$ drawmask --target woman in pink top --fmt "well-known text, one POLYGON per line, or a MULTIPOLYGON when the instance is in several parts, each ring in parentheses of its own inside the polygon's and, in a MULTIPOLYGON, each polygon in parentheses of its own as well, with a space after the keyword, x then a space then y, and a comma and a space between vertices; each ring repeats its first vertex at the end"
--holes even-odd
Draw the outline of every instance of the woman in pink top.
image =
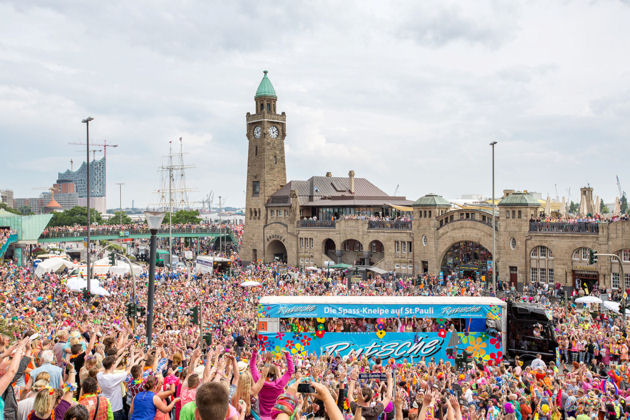
MULTIPOLYGON (((280 372, 278 366, 274 365, 270 366, 268 375, 259 393, 259 406, 260 416, 262 420, 266 420, 270 419, 271 410, 280 394, 284 391, 284 387, 286 386, 294 372, 294 367, 292 359, 289 353, 285 351, 285 356, 287 364, 286 372, 280 378, 280 372)), ((258 382, 260 375, 257 366, 257 361, 258 351, 254 349, 250 361, 250 371, 254 382, 258 382)))

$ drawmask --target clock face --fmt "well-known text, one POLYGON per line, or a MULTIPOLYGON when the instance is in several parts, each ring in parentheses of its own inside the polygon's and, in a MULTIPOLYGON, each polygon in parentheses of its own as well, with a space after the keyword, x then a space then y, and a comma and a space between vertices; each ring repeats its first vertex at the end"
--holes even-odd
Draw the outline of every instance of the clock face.
POLYGON ((269 129, 269 134, 271 137, 272 138, 277 138, 279 133, 278 128, 274 126, 271 126, 269 129))
POLYGON ((260 138, 262 134, 262 128, 260 126, 256 126, 253 131, 255 138, 260 138))

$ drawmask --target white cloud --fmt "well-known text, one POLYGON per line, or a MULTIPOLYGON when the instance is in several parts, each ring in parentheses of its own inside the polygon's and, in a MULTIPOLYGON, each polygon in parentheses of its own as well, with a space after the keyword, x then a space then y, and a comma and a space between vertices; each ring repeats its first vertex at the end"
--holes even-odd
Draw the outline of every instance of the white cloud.
POLYGON ((253 96, 263 68, 267 68, 288 120, 287 161, 288 179, 301 179, 328 171, 345 175, 350 168, 391 193, 398 183, 411 200, 430 191, 453 197, 466 193, 490 193, 490 140, 497 139, 497 190, 513 187, 545 192, 578 188, 589 181, 608 202, 617 193, 613 178, 618 172, 623 181, 630 123, 627 119, 630 61, 627 51, 630 10, 623 2, 454 2, 310 2, 190 1, 81 2, 37 0, 0 2, 0 142, 5 155, 15 156, 0 171, 3 188, 13 188, 23 196, 31 193, 31 187, 50 184, 71 158, 78 162, 85 154, 67 142, 84 140, 85 131, 80 119, 93 114, 92 134, 95 142, 105 139, 121 146, 108 151, 109 190, 118 182, 126 182, 123 199, 140 205, 156 201, 152 193, 161 183, 157 169, 168 150, 168 141, 183 137, 186 162, 196 166, 188 172, 188 184, 197 190, 190 196, 196 201, 212 189, 233 204, 243 204, 247 150, 244 113, 253 111, 253 96))

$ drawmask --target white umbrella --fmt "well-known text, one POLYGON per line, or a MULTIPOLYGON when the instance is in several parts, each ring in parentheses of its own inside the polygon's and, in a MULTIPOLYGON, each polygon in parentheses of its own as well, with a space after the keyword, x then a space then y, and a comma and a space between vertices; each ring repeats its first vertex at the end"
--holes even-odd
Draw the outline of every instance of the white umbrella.
MULTIPOLYGON (((616 313, 620 313, 620 304, 619 302, 609 301, 604 301, 603 304, 604 307, 616 313)), ((626 309, 626 314, 630 314, 630 310, 626 309)))
POLYGON ((615 202, 615 206, 613 212, 613 216, 619 217, 621 213, 620 201, 619 197, 616 197, 615 202))
POLYGON ((600 304, 603 302, 602 299, 598 298, 594 296, 585 296, 583 297, 578 298, 574 301, 577 303, 591 304, 595 303, 600 304))
POLYGON ((551 214, 551 200, 548 194, 546 201, 545 208, 545 216, 549 217, 551 214))
POLYGON ((319 268, 312 266, 308 266, 310 267, 306 267, 306 270, 311 271, 317 271, 318 269, 319 268))
POLYGON ((241 287, 254 287, 261 286, 261 283, 260 283, 256 281, 246 281, 240 284, 241 287))
MULTIPOLYGON (((78 277, 73 277, 68 279, 66 284, 70 290, 75 292, 79 292, 87 288, 87 282, 85 279, 78 277)), ((90 285, 90 292, 92 295, 105 296, 110 296, 110 293, 100 285, 99 280, 93 278, 90 285)))

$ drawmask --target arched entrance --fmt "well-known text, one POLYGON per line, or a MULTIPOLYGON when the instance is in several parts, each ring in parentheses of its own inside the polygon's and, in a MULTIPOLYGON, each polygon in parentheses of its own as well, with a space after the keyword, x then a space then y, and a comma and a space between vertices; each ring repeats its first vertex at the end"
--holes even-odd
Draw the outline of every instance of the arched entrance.
POLYGON ((363 245, 358 240, 352 239, 348 239, 343 241, 341 246, 342 252, 342 262, 346 264, 355 265, 362 263, 363 255, 363 245))
POLYGON ((384 257, 384 247, 383 243, 379 240, 374 240, 370 242, 368 249, 370 253, 369 265, 374 265, 379 263, 384 257))
POLYGON ((287 263, 287 251, 285 245, 281 241, 277 240, 273 240, 267 245, 266 252, 266 262, 276 262, 287 263))
POLYGON ((336 261, 336 245, 335 243, 332 239, 328 238, 324 240, 323 245, 323 252, 330 260, 335 261, 336 261))
POLYGON ((488 266, 488 262, 493 260, 491 252, 477 242, 469 241, 461 241, 453 244, 446 252, 443 257, 441 265, 442 270, 446 273, 455 273, 464 278, 481 278, 481 276, 487 276, 491 271, 491 267, 488 266))

